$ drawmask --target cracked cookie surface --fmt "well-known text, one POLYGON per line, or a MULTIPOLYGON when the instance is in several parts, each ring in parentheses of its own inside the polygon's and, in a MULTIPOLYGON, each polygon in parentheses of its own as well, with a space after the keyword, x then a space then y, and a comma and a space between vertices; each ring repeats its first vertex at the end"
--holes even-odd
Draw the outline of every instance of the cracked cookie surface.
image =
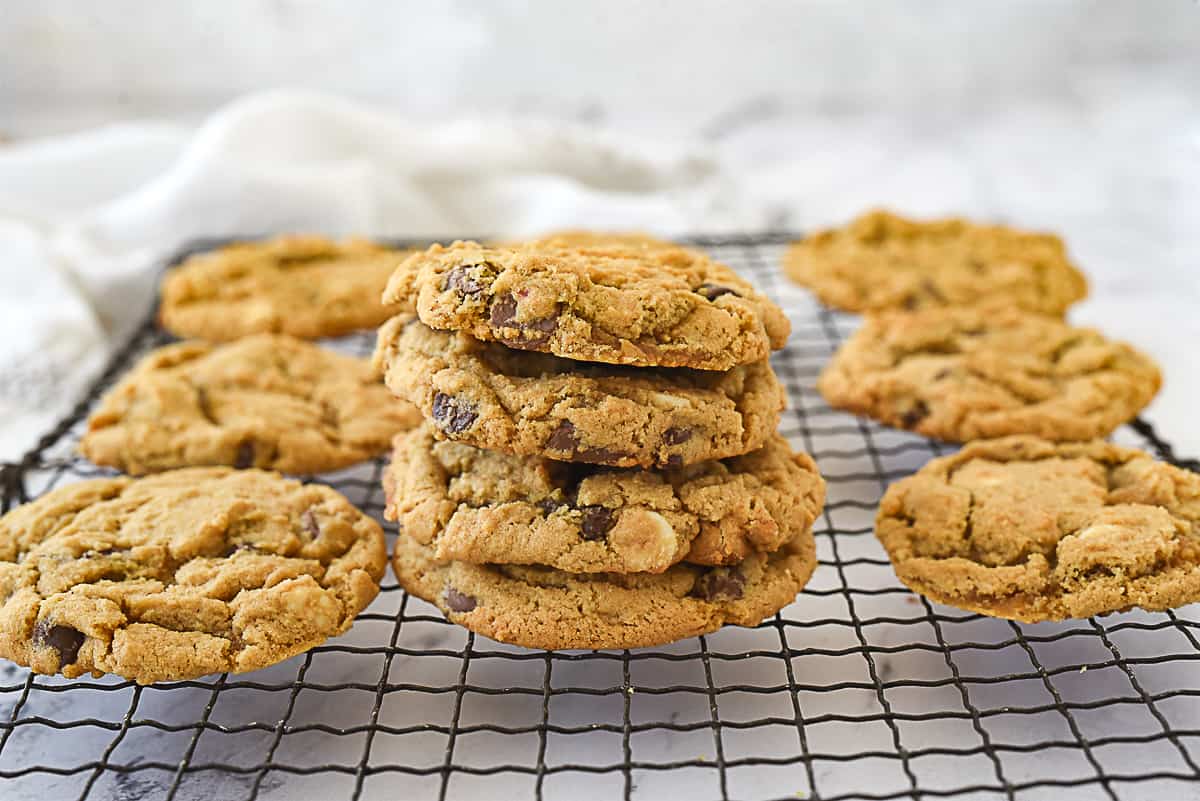
POLYGON ((539 566, 491 565, 436 561, 431 548, 404 533, 398 537, 391 562, 401 587, 439 607, 450 621, 496 640, 532 648, 557 649, 633 648, 658 645, 715 631, 724 625, 754 626, 794 601, 817 565, 812 534, 804 533, 770 554, 753 553, 734 567, 702 567, 680 562, 661 573, 572 573, 539 566))
POLYGON ((240 243, 192 256, 167 274, 161 288, 160 324, 178 337, 226 341, 256 333, 283 333, 307 339, 335 336, 378 326, 397 311, 382 304, 381 296, 390 276, 409 252, 395 250, 364 240, 351 239, 339 242, 316 236, 287 235, 261 241, 240 243))
POLYGON ((436 245, 405 260, 389 281, 384 300, 414 311, 434 329, 463 331, 480 340, 501 342, 513 348, 550 353, 570 359, 647 367, 658 366, 721 370, 760 361, 785 344, 791 327, 781 310, 731 270, 695 250, 606 240, 590 246, 554 238, 513 247, 489 248, 474 242, 456 242, 449 246, 436 245))
POLYGON ((968 305, 1000 299, 1025 310, 1058 316, 1087 293, 1086 279, 1070 261, 1060 238, 1049 234, 1021 231, 997 225, 981 225, 957 218, 916 221, 879 210, 862 215, 844 227, 822 231, 791 245, 783 261, 786 275, 814 292, 827 306, 855 312, 968 305))
POLYGON ((381 528, 332 489, 317 484, 305 485, 264 471, 192 467, 139 479, 119 478, 91 480, 56 489, 0 519, 0 655, 43 674, 79 675, 113 673, 141 683, 192 678, 223 671, 242 672, 265 667, 307 650, 348 629, 355 615, 375 597, 388 560, 381 528))
POLYGON ((861 328, 841 347, 819 377, 818 388, 831 405, 942 440, 958 442, 1017 434, 1031 434, 1053 440, 1083 440, 1104 436, 1133 417, 1154 397, 1162 382, 1155 362, 1125 343, 1109 341, 1093 329, 1071 327, 1059 320, 1010 308, 975 307, 887 313, 868 317, 861 328))
POLYGON ((676 466, 745 453, 760 448, 776 427, 785 398, 783 388, 765 361, 718 372, 673 368, 635 368, 573 361, 545 354, 515 351, 497 343, 481 342, 461 332, 435 331, 409 315, 400 315, 381 327, 375 357, 389 387, 400 397, 412 401, 433 424, 440 437, 512 453, 626 467, 676 466))
POLYGON ((437 441, 427 425, 397 437, 392 461, 384 476, 388 519, 399 521, 402 530, 431 549, 435 560, 478 563, 537 564, 572 572, 661 572, 679 561, 710 565, 735 564, 753 553, 775 551, 785 542, 810 531, 823 505, 825 486, 811 457, 793 452, 784 438, 774 434, 763 448, 745 456, 656 471, 610 468, 531 457, 520 457, 449 441, 437 441))
POLYGON ((882 500, 875 531, 890 555, 898 577, 912 589, 939 602, 990 615, 1028 622, 1077 618, 1138 607, 1160 611, 1200 600, 1200 475, 1154 460, 1149 454, 1099 441, 1054 444, 1030 436, 972 442, 955 455, 933 460, 914 475, 891 485, 882 500))
POLYGON ((267 468, 294 474, 326 472, 364 461, 387 451, 395 434, 420 422, 420 414, 412 405, 394 398, 368 361, 346 356, 288 336, 262 334, 219 345, 190 341, 162 347, 148 354, 104 397, 90 419, 79 449, 93 462, 136 475, 187 466, 220 465, 267 468))

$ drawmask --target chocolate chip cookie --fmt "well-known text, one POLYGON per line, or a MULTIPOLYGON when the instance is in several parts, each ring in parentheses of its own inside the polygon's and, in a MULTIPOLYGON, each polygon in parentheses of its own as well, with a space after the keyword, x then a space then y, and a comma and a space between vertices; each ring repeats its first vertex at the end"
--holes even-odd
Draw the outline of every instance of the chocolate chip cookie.
POLYGON ((383 300, 416 312, 424 323, 436 329, 462 331, 480 340, 501 342, 513 348, 550 353, 570 359, 647 367, 658 366, 721 370, 765 360, 771 349, 784 346, 791 327, 782 311, 731 270, 695 250, 611 242, 580 246, 552 240, 504 248, 488 248, 474 242, 457 242, 447 247, 436 245, 405 260, 389 281, 383 300))
POLYGON ((364 240, 333 241, 315 236, 283 236, 262 241, 241 243, 191 257, 168 274, 163 283, 160 324, 175 335, 214 341, 226 341, 256 333, 277 332, 308 339, 340 335, 377 326, 397 311, 387 307, 379 300, 390 275, 407 254, 364 240))
POLYGON ((1087 293, 1086 279, 1071 262, 1060 239, 1050 234, 1026 232, 997 225, 979 225, 957 218, 919 222, 882 211, 874 211, 861 216, 843 228, 822 231, 792 245, 784 259, 784 270, 791 279, 813 291, 822 302, 835 308, 857 312, 967 305, 999 299, 1025 310, 1058 316, 1087 293))
POLYGON ((888 313, 869 318, 835 355, 818 380, 818 388, 831 405, 929 436, 955 442, 1017 434, 1032 434, 1051 440, 1083 440, 1106 435, 1133 417, 1154 397, 1162 381, 1155 362, 1128 345, 1110 341, 1093 329, 1071 327, 1060 320, 1011 308, 967 307, 888 313))
POLYGON ((59 488, 0 519, 0 655, 40 673, 70 676, 112 673, 143 683, 193 678, 222 671, 243 672, 278 663, 347 630, 356 614, 376 596, 388 557, 381 528, 329 487, 286 480, 270 472, 221 468, 191 468, 140 479, 118 478, 92 480, 59 488))
POLYGON ((784 542, 809 532, 823 505, 825 486, 810 456, 795 453, 777 433, 759 450, 744 456, 658 471, 606 468, 478 449, 461 443, 436 440, 427 425, 397 437, 392 463, 384 475, 388 517, 421 544, 431 546, 434 559, 483 563, 540 564, 572 572, 661 572, 683 559, 696 564, 721 565, 737 563, 753 553, 774 551, 784 542))
POLYGON ((214 465, 268 468, 294 474, 317 473, 341 468, 386 452, 393 436, 421 420, 415 407, 394 398, 367 361, 345 356, 286 335, 260 334, 218 346, 194 341, 165 346, 150 353, 101 401, 80 444, 81 451, 94 462, 137 475, 185 466, 214 465))
POLYGON ((603 231, 584 229, 565 229, 546 233, 535 238, 522 240, 497 240, 486 243, 487 248, 510 248, 531 245, 557 247, 586 247, 629 246, 636 248, 677 248, 679 245, 643 232, 633 231, 603 231))
POLYGON ((1028 622, 1079 618, 1138 607, 1160 611, 1200 600, 1200 475, 1154 460, 1149 454, 1099 441, 1057 444, 1025 436, 970 443, 957 454, 933 460, 914 475, 891 486, 882 500, 875 531, 890 555, 898 577, 912 589, 940 602, 989 615, 1028 622))
POLYGON ((574 361, 545 354, 516 351, 497 343, 481 342, 461 332, 435 331, 409 315, 401 315, 381 327, 375 358, 393 392, 414 403, 432 423, 440 437, 516 454, 627 467, 676 466, 745 453, 761 447, 775 428, 784 402, 784 391, 766 361, 738 366, 724 373, 680 368, 634 368, 574 361))
POLYGON ((499 641, 534 648, 557 649, 631 648, 658 645, 714 631, 726 624, 753 626, 792 602, 811 576, 816 564, 814 543, 810 533, 803 533, 771 554, 753 553, 736 566, 707 568, 681 563, 661 573, 571 573, 547 567, 436 561, 432 548, 403 533, 396 542, 392 563, 399 582, 407 591, 438 606, 452 622, 499 641))

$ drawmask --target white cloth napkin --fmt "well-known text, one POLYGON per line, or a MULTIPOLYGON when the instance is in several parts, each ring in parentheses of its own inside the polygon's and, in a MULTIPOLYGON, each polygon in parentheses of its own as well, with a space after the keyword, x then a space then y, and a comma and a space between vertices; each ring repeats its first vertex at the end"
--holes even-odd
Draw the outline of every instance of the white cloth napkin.
POLYGON ((132 323, 139 320, 153 293, 153 266, 170 251, 192 238, 297 231, 408 237, 530 234, 556 227, 634 228, 662 233, 763 227, 767 215, 742 198, 715 159, 697 148, 616 138, 574 126, 502 119, 464 120, 438 125, 416 125, 389 113, 334 97, 298 92, 275 92, 247 97, 218 111, 196 129, 164 124, 119 125, 83 134, 0 149, 0 460, 15 460, 72 405, 132 323))

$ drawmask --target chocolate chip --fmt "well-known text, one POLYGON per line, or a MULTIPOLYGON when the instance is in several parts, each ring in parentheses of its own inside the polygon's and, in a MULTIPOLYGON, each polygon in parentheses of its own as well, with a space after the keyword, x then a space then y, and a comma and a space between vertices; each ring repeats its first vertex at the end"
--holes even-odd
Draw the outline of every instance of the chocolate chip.
POLYGON ((537 349, 546 344, 556 330, 558 322, 557 316, 538 320, 517 326, 521 332, 521 338, 501 338, 502 342, 510 347, 520 349, 537 349))
POLYGON ((562 420, 545 442, 546 449, 571 452, 579 443, 574 426, 569 420, 562 420))
POLYGON ((693 587, 692 595, 708 601, 713 601, 719 598, 731 599, 738 599, 743 596, 744 588, 744 579, 740 573, 724 570, 713 570, 699 577, 693 587))
POLYGON ((680 467, 683 463, 683 457, 679 454, 669 454, 663 464, 668 467, 680 467))
POLYGON ((73 664, 85 639, 84 634, 70 627, 59 625, 51 625, 48 620, 41 620, 35 626, 33 633, 33 641, 35 645, 51 647, 59 653, 59 668, 73 664))
POLYGON ((726 294, 730 294, 736 297, 740 297, 739 293, 729 288, 711 283, 702 283, 695 291, 702 296, 711 301, 726 294))
POLYGON ((536 505, 545 515, 549 515, 567 504, 564 503, 551 497, 547 497, 537 502, 536 505))
POLYGON ((444 594, 444 601, 451 611, 456 612, 469 612, 475 609, 477 605, 477 601, 474 597, 461 592, 452 587, 447 587, 444 594))
POLYGON ((448 272, 442 286, 442 291, 456 290, 462 295, 476 295, 482 291, 483 285, 470 276, 470 269, 477 265, 461 265, 455 267, 448 272))
POLYGON ((319 538, 321 534, 321 528, 312 509, 310 508, 305 510, 301 517, 301 521, 304 527, 313 539, 319 538))
POLYGON ((930 411, 926 403, 921 400, 917 400, 913 406, 902 415, 901 422, 903 427, 909 429, 913 428, 928 416, 930 411))
POLYGON ((495 298, 491 306, 489 316, 491 327, 503 327, 509 325, 515 317, 517 309, 517 303, 515 297, 510 293, 495 298))
POLYGON ((433 417, 443 431, 450 433, 459 433, 469 428, 477 418, 477 414, 472 404, 466 401, 439 392, 433 397, 432 411, 433 417))
POLYGON ((587 506, 582 508, 581 532, 583 539, 591 541, 601 539, 612 529, 616 522, 616 516, 613 511, 601 506, 587 506))
POLYGON ((237 450, 234 466, 238 469, 245 469, 253 466, 255 457, 255 450, 253 441, 247 440, 240 443, 237 450))
POLYGON ((682 427, 673 427, 667 429, 663 435, 663 442, 668 445, 674 445, 681 444, 687 441, 691 438, 693 432, 690 428, 682 427))
POLYGON ((500 341, 513 348, 526 349, 538 348, 544 345, 557 329, 558 317, 554 316, 523 323, 516 322, 517 302, 513 294, 509 293, 495 299, 490 309, 489 318, 492 328, 517 328, 520 333, 520 337, 501 337, 500 341))
POLYGON ((614 464, 629 456, 628 454, 606 448, 585 448, 576 451, 573 455, 574 460, 587 463, 602 464, 614 464))

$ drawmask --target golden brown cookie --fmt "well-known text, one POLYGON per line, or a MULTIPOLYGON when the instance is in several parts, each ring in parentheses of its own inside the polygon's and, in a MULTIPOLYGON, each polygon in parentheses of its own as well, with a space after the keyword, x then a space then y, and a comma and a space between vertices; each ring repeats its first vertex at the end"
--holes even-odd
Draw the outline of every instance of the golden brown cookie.
POLYGON ((1096 330, 1072 327, 1055 318, 1004 308, 971 307, 958 309, 933 308, 915 312, 896 312, 867 317, 862 327, 840 348, 819 378, 818 388, 831 405, 932 437, 957 442, 1016 434, 1033 434, 1050 440, 1081 440, 1104 436, 1133 417, 1154 397, 1162 382, 1156 363, 1127 344, 1107 340, 1096 330))
POLYGON ((186 679, 224 671, 243 672, 275 664, 348 630, 355 616, 376 596, 387 563, 382 529, 329 487, 287 480, 267 471, 191 468, 140 479, 98 479, 62 487, 8 513, 0 522, 0 655, 45 674, 114 673, 141 683, 186 679))
POLYGON ((890 555, 898 577, 912 589, 939 602, 990 615, 1028 622, 1083 617, 1134 608, 1164 610, 1200 600, 1200 475, 1154 460, 1149 454, 1099 441, 1054 444, 1028 436, 969 443, 958 454, 933 460, 914 475, 891 486, 882 500, 875 531, 890 555))
POLYGON ((766 361, 736 367, 726 372, 660 368, 635 368, 573 361, 545 354, 516 351, 497 343, 481 342, 465 334, 432 330, 410 315, 400 315, 381 327, 375 357, 390 389, 419 408, 441 437, 511 453, 618 466, 676 466, 741 454, 760 448, 775 429, 784 401, 783 389, 766 361))
POLYGON ((1058 316, 1087 293, 1086 280, 1069 259, 1061 239, 1049 234, 1027 232, 997 225, 978 225, 958 217, 920 222, 882 211, 871 211, 842 228, 820 231, 792 245, 784 258, 784 270, 790 278, 813 291, 822 302, 835 308, 858 312, 968 305, 999 300, 1026 310, 1058 316))
POLYGON ((409 404, 394 398, 367 361, 346 356, 285 335, 261 334, 218 346, 191 341, 162 347, 145 356, 118 385, 105 396, 90 419, 79 449, 92 461, 136 475, 187 466, 220 465, 268 468, 294 474, 326 472, 366 460, 385 452, 395 434, 420 422, 419 412, 409 404))
POLYGON ((604 231, 585 229, 564 229, 549 232, 533 238, 520 240, 510 239, 490 241, 486 243, 487 247, 496 248, 510 248, 531 245, 559 247, 585 247, 628 246, 638 248, 677 248, 679 245, 643 232, 635 231, 604 231))
POLYGON ((170 272, 163 281, 160 323, 176 336, 223 342, 256 333, 284 333, 307 339, 335 336, 377 326, 397 311, 385 306, 380 299, 391 274, 408 253, 363 240, 351 239, 339 243, 317 236, 288 235, 255 242, 240 243, 192 256, 170 272))
POLYGON ((436 329, 462 331, 480 340, 501 342, 513 348, 551 353, 569 359, 647 367, 658 366, 721 370, 764 360, 771 350, 784 346, 791 327, 781 310, 727 267, 694 250, 618 243, 574 246, 562 240, 490 249, 474 242, 457 242, 447 247, 436 245, 405 260, 390 280, 383 300, 416 311, 422 321, 436 329))
POLYGON ((659 471, 607 468, 487 451, 456 442, 437 441, 428 425, 397 437, 392 462, 383 478, 388 502, 386 515, 421 544, 432 546, 434 558, 479 563, 538 564, 573 572, 661 572, 682 559, 697 564, 717 565, 738 563, 754 552, 773 552, 785 542, 810 531, 823 505, 825 486, 811 457, 794 451, 777 433, 759 450, 744 456, 659 471))
POLYGON ((658 645, 715 631, 724 625, 754 626, 792 602, 807 582, 817 564, 812 534, 804 533, 771 554, 753 553, 736 566, 703 568, 681 562, 661 573, 570 573, 546 567, 437 562, 431 549, 404 533, 398 538, 391 562, 400 584, 409 592, 436 605, 453 622, 498 641, 541 649, 604 648, 629 648, 658 645))

